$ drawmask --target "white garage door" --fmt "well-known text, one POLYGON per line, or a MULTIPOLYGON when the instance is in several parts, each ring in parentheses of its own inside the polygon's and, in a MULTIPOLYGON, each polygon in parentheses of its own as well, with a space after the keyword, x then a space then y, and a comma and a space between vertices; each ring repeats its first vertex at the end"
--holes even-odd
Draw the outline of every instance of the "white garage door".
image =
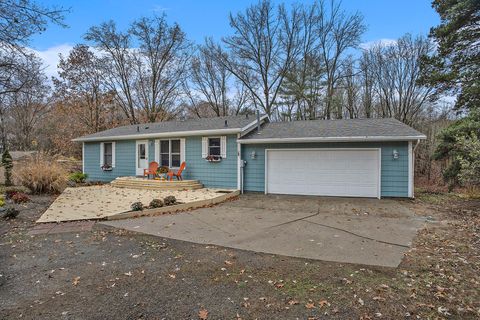
POLYGON ((380 158, 378 149, 300 149, 290 150, 266 150, 266 193, 285 194, 312 195, 337 196, 366 197, 379 197, 379 191, 380 185, 379 180, 380 158))

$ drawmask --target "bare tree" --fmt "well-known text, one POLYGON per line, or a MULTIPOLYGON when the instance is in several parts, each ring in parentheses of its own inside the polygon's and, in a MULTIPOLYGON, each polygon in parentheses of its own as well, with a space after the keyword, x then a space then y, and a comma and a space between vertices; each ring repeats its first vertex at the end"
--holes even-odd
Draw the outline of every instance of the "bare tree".
POLYGON ((116 25, 113 21, 109 21, 98 26, 91 27, 85 36, 85 40, 93 42, 102 55, 100 59, 105 84, 111 91, 115 93, 115 101, 122 109, 129 122, 133 124, 138 123, 134 93, 134 63, 132 55, 130 51, 131 43, 130 35, 117 31, 116 25))
POLYGON ((136 86, 137 96, 142 109, 145 113, 147 121, 151 122, 167 120, 175 114, 176 101, 180 94, 181 86, 187 74, 187 69, 192 53, 192 44, 187 39, 185 34, 177 24, 169 26, 164 15, 151 18, 141 18, 133 23, 129 32, 140 45, 138 51, 134 50, 134 64, 136 72, 136 86))
POLYGON ((201 46, 198 50, 198 54, 192 59, 191 70, 191 77, 192 89, 200 96, 198 100, 206 102, 216 116, 225 116, 229 114, 228 84, 231 74, 224 65, 209 52, 209 47, 205 46, 201 46))
POLYGON ((98 59, 88 46, 79 44, 75 46, 70 52, 68 57, 60 56, 60 60, 58 66, 60 79, 54 78, 56 100, 61 100, 64 105, 70 105, 72 110, 72 116, 83 124, 86 130, 82 134, 97 132, 106 128, 105 115, 111 105, 112 94, 107 91, 103 83, 102 71, 98 59))
POLYGON ((248 96, 246 86, 240 81, 233 77, 231 73, 217 57, 216 54, 221 53, 221 49, 215 46, 211 39, 207 39, 207 45, 198 47, 198 52, 192 60, 191 67, 190 77, 185 87, 185 92, 189 100, 189 104, 193 111, 198 117, 211 116, 223 116, 239 114, 245 108, 248 101, 248 96))
POLYGON ((343 76, 341 80, 342 89, 344 96, 344 106, 347 110, 349 119, 358 118, 361 114, 361 107, 360 100, 361 90, 361 86, 359 74, 356 69, 355 62, 351 56, 345 60, 344 64, 344 68, 342 71, 343 76))
POLYGON ((40 121, 48 112, 49 108, 50 88, 47 84, 47 78, 44 73, 42 68, 42 64, 40 60, 36 59, 30 70, 28 85, 20 91, 10 93, 4 96, 5 109, 5 116, 1 116, 6 121, 8 132, 12 134, 9 136, 10 144, 21 150, 26 150, 30 149, 36 145, 36 133, 39 129, 38 125, 40 121))
POLYGON ((47 24, 51 22, 63 26, 63 14, 67 11, 62 8, 50 8, 39 5, 34 1, 28 0, 4 0, 0 2, 0 95, 18 92, 32 84, 32 79, 28 76, 33 73, 31 68, 34 68, 34 58, 32 53, 25 48, 30 38, 34 34, 45 31, 47 24))
POLYGON ((361 103, 363 107, 363 116, 370 119, 373 115, 374 91, 374 86, 375 82, 374 75, 371 65, 369 53, 363 52, 360 60, 359 71, 359 75, 361 79, 361 103))
POLYGON ((217 49, 211 51, 217 53, 216 58, 240 81, 244 84, 253 99, 253 105, 260 107, 267 115, 272 115, 281 85, 284 79, 286 72, 297 55, 299 50, 299 32, 301 25, 300 6, 293 6, 289 11, 282 5, 276 7, 268 0, 263 0, 257 4, 250 6, 245 12, 230 16, 230 24, 233 29, 233 35, 223 38, 228 54, 224 54, 217 49))
MULTIPOLYGON (((350 48, 356 48, 360 41, 361 36, 364 32, 366 28, 363 22, 363 18, 360 13, 349 14, 342 10, 339 2, 332 1, 329 9, 325 4, 323 0, 314 3, 314 5, 318 40, 318 44, 316 49, 319 53, 326 72, 326 91, 324 117, 330 120, 332 112, 332 106, 337 83, 341 77, 342 61, 344 56, 350 48)), ((342 116, 342 113, 337 111, 337 116, 342 116)))
MULTIPOLYGON (((431 54, 434 49, 433 43, 428 39, 421 36, 414 38, 408 34, 399 39, 393 44, 378 44, 367 50, 362 59, 368 59, 368 65, 375 80, 374 89, 377 102, 377 115, 381 117, 393 117, 408 124, 412 124, 418 115, 422 112, 432 93, 432 89, 419 84, 418 80, 420 76, 420 58, 431 54)), ((367 66, 367 61, 362 63, 367 66)))
POLYGON ((172 27, 167 24, 165 16, 157 16, 153 18, 142 18, 134 22, 126 33, 118 31, 114 22, 104 23, 97 27, 92 27, 85 36, 86 40, 93 42, 102 55, 101 59, 105 76, 105 82, 109 89, 115 93, 115 100, 120 106, 131 123, 138 123, 141 117, 150 122, 161 121, 170 118, 174 112, 175 102, 180 90, 186 71, 187 64, 191 55, 191 45, 184 33, 176 23, 172 27), (132 48, 135 43, 139 48, 132 48))

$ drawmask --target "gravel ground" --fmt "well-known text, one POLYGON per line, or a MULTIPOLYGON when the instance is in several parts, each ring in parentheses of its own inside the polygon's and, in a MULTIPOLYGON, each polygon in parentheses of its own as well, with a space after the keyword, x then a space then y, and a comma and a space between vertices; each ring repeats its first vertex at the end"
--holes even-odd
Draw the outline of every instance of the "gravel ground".
POLYGON ((284 257, 165 239, 96 226, 90 231, 28 236, 27 232, 52 199, 33 196, 33 202, 25 206, 17 220, 1 223, 4 233, 0 235, 0 319, 248 319, 448 319, 477 319, 480 315, 479 243, 480 226, 478 211, 480 202, 441 198, 437 205, 436 199, 418 200, 409 204, 422 215, 430 215, 439 221, 422 231, 399 268, 378 268, 284 257))

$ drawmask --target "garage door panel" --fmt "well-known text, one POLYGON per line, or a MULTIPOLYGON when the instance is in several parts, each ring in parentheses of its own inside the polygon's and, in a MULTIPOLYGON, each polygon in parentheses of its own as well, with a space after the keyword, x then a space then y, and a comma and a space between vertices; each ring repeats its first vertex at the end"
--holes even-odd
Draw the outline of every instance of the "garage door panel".
POLYGON ((377 197, 379 189, 378 175, 379 161, 378 150, 347 150, 338 149, 334 150, 268 150, 266 167, 267 193, 301 194, 312 195, 341 196, 377 197))

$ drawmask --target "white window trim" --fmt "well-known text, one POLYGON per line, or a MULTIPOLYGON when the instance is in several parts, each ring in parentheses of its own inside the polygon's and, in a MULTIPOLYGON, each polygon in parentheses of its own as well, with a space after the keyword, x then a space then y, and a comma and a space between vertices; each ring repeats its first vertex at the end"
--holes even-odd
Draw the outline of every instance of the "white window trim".
POLYGON ((202 137, 202 158, 205 158, 210 155, 209 152, 210 149, 209 144, 209 139, 213 139, 218 138, 220 139, 220 157, 223 159, 227 158, 227 136, 210 136, 206 137, 202 137))
POLYGON ((100 167, 101 167, 105 164, 104 161, 104 144, 107 143, 111 143, 112 145, 112 165, 111 163, 112 168, 115 168, 116 156, 116 142, 112 142, 101 142, 100 145, 100 167))
MULTIPOLYGON (((173 163, 172 162, 171 141, 174 140, 180 140, 180 164, 185 161, 185 138, 170 138, 166 139, 156 139, 155 142, 155 162, 157 162, 161 167, 160 158, 160 141, 169 141, 169 164, 173 163)), ((168 167, 173 169, 177 169, 180 167, 168 167)))

